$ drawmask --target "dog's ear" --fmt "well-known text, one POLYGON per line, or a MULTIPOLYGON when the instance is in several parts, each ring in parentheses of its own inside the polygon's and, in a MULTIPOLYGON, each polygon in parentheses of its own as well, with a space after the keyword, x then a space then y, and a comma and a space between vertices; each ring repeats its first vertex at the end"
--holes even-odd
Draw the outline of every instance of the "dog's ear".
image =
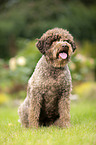
POLYGON ((76 48, 76 45, 74 41, 71 42, 71 43, 73 51, 74 52, 76 48))
POLYGON ((36 43, 36 46, 42 54, 45 54, 46 52, 50 47, 54 41, 59 41, 61 37, 62 36, 50 34, 50 36, 46 36, 45 38, 36 39, 39 41, 36 43))
POLYGON ((36 46, 42 54, 45 54, 44 45, 44 41, 40 39, 36 39, 39 41, 36 43, 36 46))
POLYGON ((67 40, 67 42, 71 44, 73 51, 74 52, 76 48, 76 45, 74 41, 67 40))

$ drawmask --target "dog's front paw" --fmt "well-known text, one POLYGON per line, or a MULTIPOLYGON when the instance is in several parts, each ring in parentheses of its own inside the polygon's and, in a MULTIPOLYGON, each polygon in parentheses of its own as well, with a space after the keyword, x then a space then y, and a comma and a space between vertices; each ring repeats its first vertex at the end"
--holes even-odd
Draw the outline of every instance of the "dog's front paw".
POLYGON ((63 121, 59 119, 55 121, 54 124, 54 125, 59 127, 62 128, 66 128, 70 127, 70 122, 66 121, 63 121))

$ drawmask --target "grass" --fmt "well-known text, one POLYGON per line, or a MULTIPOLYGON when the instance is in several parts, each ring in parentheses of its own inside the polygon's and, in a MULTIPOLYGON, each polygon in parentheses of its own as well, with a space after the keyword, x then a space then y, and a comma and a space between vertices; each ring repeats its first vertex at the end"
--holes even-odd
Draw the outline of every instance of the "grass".
POLYGON ((71 103, 71 127, 66 129, 61 129, 57 127, 42 127, 38 129, 30 129, 22 128, 20 124, 18 123, 18 119, 17 108, 7 108, 1 107, 0 110, 0 145, 96 145, 96 102, 81 102, 83 103, 78 102, 76 103, 71 103))

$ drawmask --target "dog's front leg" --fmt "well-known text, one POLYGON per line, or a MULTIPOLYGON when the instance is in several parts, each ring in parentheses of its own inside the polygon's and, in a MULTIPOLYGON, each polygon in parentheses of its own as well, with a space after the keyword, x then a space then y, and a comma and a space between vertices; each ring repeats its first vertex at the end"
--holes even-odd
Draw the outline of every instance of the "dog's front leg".
POLYGON ((60 115, 59 119, 54 122, 54 125, 64 128, 70 126, 70 103, 69 96, 65 96, 67 97, 61 97, 61 99, 59 101, 58 108, 59 108, 58 112, 59 110, 59 115, 60 115))
POLYGON ((36 96, 32 97, 34 96, 30 97, 31 98, 30 101, 29 116, 28 118, 29 122, 29 127, 34 127, 38 128, 39 126, 39 122, 40 112, 42 101, 42 96, 40 95, 36 96))

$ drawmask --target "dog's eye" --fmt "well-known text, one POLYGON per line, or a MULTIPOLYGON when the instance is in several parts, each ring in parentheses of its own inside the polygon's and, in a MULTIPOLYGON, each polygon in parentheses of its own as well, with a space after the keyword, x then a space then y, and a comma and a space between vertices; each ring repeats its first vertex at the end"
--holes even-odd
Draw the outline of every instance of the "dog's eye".
POLYGON ((53 35, 49 37, 48 36, 47 42, 48 40, 48 44, 50 44, 50 46, 55 42, 60 40, 61 36, 57 35, 53 35))
POLYGON ((68 49, 69 48, 66 44, 62 44, 62 48, 68 49))
POLYGON ((69 48, 67 45, 65 47, 66 49, 69 48))

